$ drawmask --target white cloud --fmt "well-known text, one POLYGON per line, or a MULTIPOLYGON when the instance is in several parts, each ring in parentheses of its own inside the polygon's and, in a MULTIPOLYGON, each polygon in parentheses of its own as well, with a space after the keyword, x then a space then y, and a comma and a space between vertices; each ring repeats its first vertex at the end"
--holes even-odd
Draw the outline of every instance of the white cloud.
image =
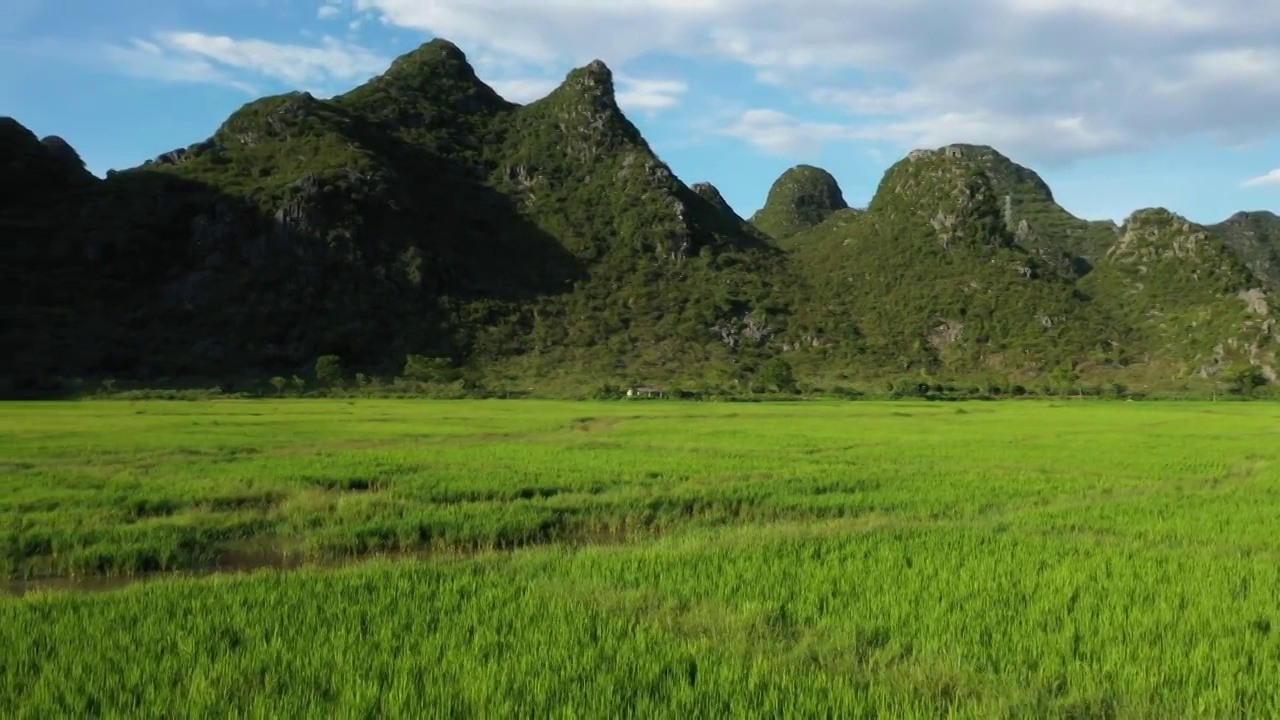
MULTIPOLYGON (((689 86, 683 80, 642 78, 619 74, 615 75, 616 99, 623 111, 658 112, 678 105, 689 86)), ((505 99, 524 104, 543 98, 560 84, 561 79, 552 77, 512 77, 487 82, 505 99)))
POLYGON ((957 142, 979 142, 1014 152, 1037 148, 1036 157, 1045 162, 1064 161, 1074 157, 1103 154, 1128 149, 1134 140, 1118 129, 1088 119, 1082 115, 1070 116, 1035 115, 1019 116, 980 111, 970 112, 940 112, 923 114, 911 119, 869 125, 859 133, 864 139, 887 140, 904 146, 919 147, 935 147, 957 142))
POLYGON ((127 46, 106 46, 102 49, 104 60, 122 72, 131 76, 165 81, 225 85, 251 94, 257 92, 255 87, 233 77, 203 58, 175 56, 154 43, 134 38, 127 46))
POLYGON ((639 78, 618 74, 615 78, 617 101, 620 107, 627 111, 640 111, 655 112, 671 108, 679 104, 688 87, 687 83, 679 80, 639 78))
POLYGON ((1280 167, 1263 175, 1247 180, 1242 183, 1242 187, 1252 187, 1270 185, 1280 185, 1280 167))
POLYGON ((335 5, 329 4, 325 4, 320 6, 317 12, 318 18, 323 20, 328 19, 332 19, 338 17, 342 12, 341 8, 335 5))
MULTIPOLYGON (((1227 143, 1247 142, 1280 131, 1280 18, 1280 4, 1270 0, 973 0, 946 4, 933 0, 791 0, 784 9, 772 0, 432 0, 356 0, 357 8, 378 14, 386 23, 448 37, 470 51, 507 56, 549 70, 599 57, 616 66, 652 51, 733 60, 750 67, 759 78, 849 113, 849 127, 818 125, 830 135, 879 137, 907 144, 987 141, 1033 162, 1064 161, 1083 156, 1139 149, 1205 134, 1227 143)), ((785 147, 788 124, 758 116, 736 128, 745 136, 764 137, 772 147, 785 147)))
POLYGON ((731 124, 720 130, 721 134, 743 140, 768 152, 784 155, 802 155, 816 152, 824 142, 835 140, 849 140, 859 138, 859 131, 853 127, 830 123, 820 123, 803 121, 781 112, 768 109, 752 109, 744 112, 731 124))
POLYGON ((326 36, 319 47, 275 43, 254 39, 237 39, 225 36, 216 36, 193 32, 169 32, 158 35, 159 42, 172 50, 204 57, 224 65, 292 83, 304 83, 328 80, 354 80, 375 74, 386 68, 389 61, 367 49, 326 36))
POLYGON ((192 32, 160 32, 152 40, 134 39, 127 46, 108 46, 104 52, 106 60, 125 72, 137 76, 173 81, 224 84, 249 91, 255 91, 248 78, 266 79, 298 87, 324 86, 332 82, 353 82, 372 76, 388 66, 389 60, 367 49, 326 36, 319 45, 311 46, 275 43, 257 39, 242 39, 192 32))
POLYGON ((1051 119, 1022 125, 981 114, 946 113, 921 119, 886 122, 840 123, 807 121, 772 109, 754 109, 743 112, 730 124, 719 130, 720 134, 737 138, 769 152, 786 155, 815 153, 825 143, 843 141, 888 141, 906 147, 936 147, 967 138, 980 137, 997 147, 1023 146, 1045 136, 1053 136, 1062 147, 1086 153, 1099 151, 1119 144, 1119 138, 1087 126, 1082 117, 1051 119))
POLYGON ((545 96, 557 87, 560 82, 554 79, 536 78, 513 78, 505 80, 495 81, 489 83, 502 97, 510 101, 523 104, 535 101, 545 96))
POLYGON ((469 47, 483 46, 551 66, 564 59, 579 65, 598 56, 618 60, 634 56, 659 45, 669 47, 688 35, 687 30, 715 20, 726 3, 721 0, 608 0, 434 0, 355 0, 357 10, 378 13, 387 24, 431 32, 469 47))

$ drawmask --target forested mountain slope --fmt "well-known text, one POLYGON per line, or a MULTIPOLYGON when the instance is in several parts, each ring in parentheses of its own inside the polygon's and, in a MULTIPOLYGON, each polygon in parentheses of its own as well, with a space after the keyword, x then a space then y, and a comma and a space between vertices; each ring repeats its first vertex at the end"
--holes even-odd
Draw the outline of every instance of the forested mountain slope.
POLYGON ((439 39, 397 59, 384 74, 332 100, 295 92, 250 102, 225 120, 213 136, 101 180, 91 176, 67 141, 38 137, 11 118, 0 119, 0 219, 4 257, 3 389, 10 395, 53 390, 75 377, 177 383, 189 378, 240 380, 309 373, 317 356, 338 355, 348 370, 386 376, 400 373, 411 356, 497 383, 526 386, 554 377, 589 385, 647 379, 740 388, 759 384, 766 367, 795 366, 803 377, 1023 377, 1141 375, 1155 383, 1249 368, 1274 378, 1273 258, 1280 222, 1273 213, 1242 213, 1215 227, 1200 227, 1163 210, 1136 211, 1122 227, 1075 218, 1057 204, 1042 178, 990 148, 966 144, 915 152, 890 167, 866 210, 848 208, 836 178, 817 167, 798 165, 774 182, 765 207, 746 222, 710 183, 684 184, 618 108, 611 71, 599 61, 572 71, 549 96, 523 106, 504 99, 478 77, 459 48, 439 39))

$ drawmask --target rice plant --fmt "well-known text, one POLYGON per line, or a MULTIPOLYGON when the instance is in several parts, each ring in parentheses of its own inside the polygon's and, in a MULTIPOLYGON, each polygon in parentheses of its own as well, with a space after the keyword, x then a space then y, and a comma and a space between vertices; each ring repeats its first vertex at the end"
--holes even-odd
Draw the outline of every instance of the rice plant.
POLYGON ((852 717, 1280 717, 1280 541, 1276 541, 1280 409, 1264 403, 863 403, 747 404, 346 401, 102 402, 0 405, 0 546, 11 592, 0 605, 0 715, 8 717, 182 715, 605 717, 847 716, 852 717))

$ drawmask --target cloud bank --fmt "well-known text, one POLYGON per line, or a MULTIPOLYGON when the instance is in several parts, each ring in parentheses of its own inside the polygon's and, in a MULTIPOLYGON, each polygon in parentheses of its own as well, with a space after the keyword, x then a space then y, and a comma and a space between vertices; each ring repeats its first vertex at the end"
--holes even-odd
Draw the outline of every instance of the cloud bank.
POLYGON ((257 39, 243 39, 186 31, 159 32, 149 39, 134 39, 127 45, 105 47, 104 58, 123 71, 133 75, 171 81, 221 84, 256 93, 255 81, 266 79, 301 89, 323 89, 332 83, 358 81, 383 71, 389 63, 389 59, 365 48, 327 36, 316 46, 275 43, 257 39))
POLYGON ((835 123, 808 123, 763 106, 748 110, 731 122, 725 132, 766 149, 788 152, 816 141, 865 138, 921 147, 961 141, 990 143, 1037 162, 1051 163, 1146 148, 1200 135, 1231 144, 1255 141, 1280 128, 1280 3, 1264 0, 976 0, 946 4, 928 0, 793 0, 784 6, 769 0, 438 0, 354 0, 357 10, 379 14, 385 23, 450 38, 463 46, 547 67, 580 64, 598 56, 615 65, 654 52, 732 61, 751 67, 761 81, 780 85, 828 108, 843 119, 835 123))

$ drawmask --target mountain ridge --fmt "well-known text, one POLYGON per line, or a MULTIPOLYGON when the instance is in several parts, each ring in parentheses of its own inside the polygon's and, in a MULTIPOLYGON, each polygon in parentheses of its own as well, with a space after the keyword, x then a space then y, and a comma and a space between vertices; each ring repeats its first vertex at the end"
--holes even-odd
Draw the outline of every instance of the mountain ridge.
POLYGON ((1061 207, 1041 177, 987 146, 960 144, 913 151, 888 168, 867 209, 849 208, 833 175, 812 165, 793 166, 772 185, 765 207, 745 221, 710 183, 684 184, 618 106, 611 69, 598 60, 573 70, 547 96, 523 105, 506 101, 477 75, 460 47, 437 39, 397 58, 381 76, 328 100, 293 92, 254 100, 230 115, 210 137, 100 180, 89 175, 73 148, 59 137, 41 140, 11 118, 0 121, 0 176, 26 193, 0 206, 9 246, 6 346, 28 348, 3 374, 9 392, 58 386, 67 377, 133 376, 143 382, 198 376, 258 377, 305 371, 318 356, 333 355, 369 374, 400 374, 409 358, 426 356, 489 383, 626 382, 648 378, 711 387, 753 387, 782 360, 815 384, 880 376, 1056 378, 1086 374, 1172 385, 1255 369, 1264 378, 1276 377, 1274 289, 1279 219, 1272 213, 1239 214, 1215 226, 1200 226, 1162 210, 1138 210, 1121 225, 1080 220, 1061 207))

